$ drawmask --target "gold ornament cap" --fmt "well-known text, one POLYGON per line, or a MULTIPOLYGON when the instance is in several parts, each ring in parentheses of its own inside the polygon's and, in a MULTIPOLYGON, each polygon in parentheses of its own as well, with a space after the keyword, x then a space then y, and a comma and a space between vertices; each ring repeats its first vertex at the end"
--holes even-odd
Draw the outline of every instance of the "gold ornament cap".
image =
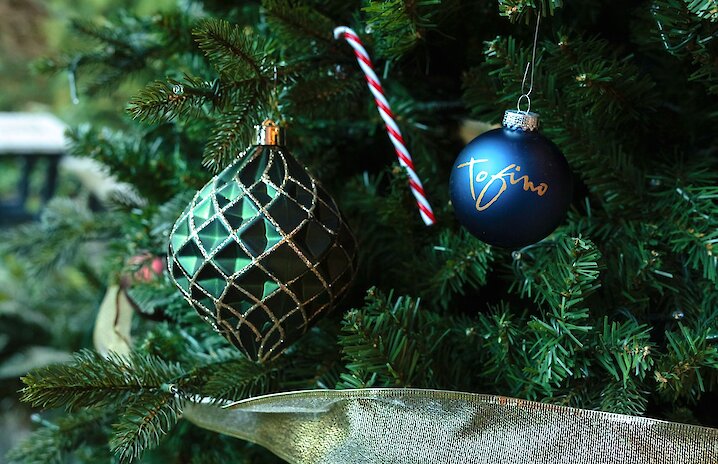
POLYGON ((530 131, 537 131, 539 127, 539 114, 531 112, 527 112, 516 110, 505 110, 503 121, 502 123, 503 127, 513 130, 530 131))
POLYGON ((285 146, 285 134, 283 129, 273 121, 271 119, 267 119, 259 125, 255 125, 256 133, 256 145, 275 146, 285 146))

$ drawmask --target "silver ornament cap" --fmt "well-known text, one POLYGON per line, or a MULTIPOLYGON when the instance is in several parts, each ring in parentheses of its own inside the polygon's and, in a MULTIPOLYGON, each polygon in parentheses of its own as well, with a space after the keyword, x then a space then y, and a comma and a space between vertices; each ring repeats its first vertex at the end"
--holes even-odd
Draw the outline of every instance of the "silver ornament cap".
POLYGON ((539 113, 527 112, 516 110, 505 110, 503 121, 502 123, 503 127, 513 130, 530 131, 537 131, 539 127, 539 113))
POLYGON ((266 119, 262 124, 255 126, 256 132, 256 138, 255 145, 272 146, 285 146, 285 134, 283 129, 270 119, 266 119))

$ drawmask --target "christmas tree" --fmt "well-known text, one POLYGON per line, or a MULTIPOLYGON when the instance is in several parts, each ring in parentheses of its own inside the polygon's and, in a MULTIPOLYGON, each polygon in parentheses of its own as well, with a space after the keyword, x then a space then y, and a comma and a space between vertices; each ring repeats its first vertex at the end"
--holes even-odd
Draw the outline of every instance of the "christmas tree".
POLYGON ((10 462, 105 462, 115 455, 122 462, 280 462, 269 450, 207 430, 181 419, 190 402, 231 401, 290 390, 408 387, 491 393, 567 406, 717 426, 711 404, 718 389, 718 255, 718 178, 714 110, 718 97, 718 8, 714 0, 593 1, 589 0, 409 1, 320 1, 268 0, 238 4, 208 0, 179 2, 175 8, 144 16, 126 10, 108 18, 73 21, 84 46, 38 63, 45 72, 72 70, 84 100, 122 85, 142 86, 125 108, 116 108, 125 117, 112 129, 90 122, 70 130, 70 154, 101 161, 119 181, 130 183, 135 191, 92 209, 83 198, 53 200, 39 221, 7 233, 2 245, 46 292, 19 300, 40 303, 44 294, 95 324, 95 343, 75 333, 73 361, 33 370, 23 378, 22 400, 42 409, 62 408, 8 455, 10 462), (289 150, 333 197, 357 240, 357 271, 347 295, 304 336, 273 359, 255 362, 214 331, 183 298, 163 265, 173 225, 198 190, 253 143, 254 126, 269 117, 286 125, 289 150), (542 132, 562 150, 573 172, 575 188, 567 218, 546 240, 518 249, 493 248, 470 235, 455 221, 447 184, 457 153, 477 133, 476 125, 499 123, 504 110, 515 107, 531 51, 537 14, 542 14, 534 73, 532 108, 541 113, 542 132), (408 186, 407 171, 399 165, 351 49, 332 33, 341 24, 356 29, 370 52, 437 220, 430 228, 423 224, 408 186), (108 296, 96 318, 93 312, 103 293, 108 296))

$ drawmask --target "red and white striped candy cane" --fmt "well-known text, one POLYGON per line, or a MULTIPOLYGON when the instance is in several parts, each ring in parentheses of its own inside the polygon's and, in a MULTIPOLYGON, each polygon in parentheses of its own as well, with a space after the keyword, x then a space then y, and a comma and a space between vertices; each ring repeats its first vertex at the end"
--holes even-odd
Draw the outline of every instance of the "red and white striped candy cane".
POLYGON ((415 198, 422 218, 427 226, 434 224, 435 220, 433 211, 427 199, 421 182, 415 171, 412 159, 407 149, 399 128, 395 121, 389 104, 385 96, 380 81, 375 72, 370 58, 359 37, 351 28, 341 26, 334 29, 334 39, 344 38, 354 50, 358 63, 365 75, 369 89, 373 95, 380 115, 385 123, 390 140, 394 146, 399 162, 407 170, 411 190, 415 198))

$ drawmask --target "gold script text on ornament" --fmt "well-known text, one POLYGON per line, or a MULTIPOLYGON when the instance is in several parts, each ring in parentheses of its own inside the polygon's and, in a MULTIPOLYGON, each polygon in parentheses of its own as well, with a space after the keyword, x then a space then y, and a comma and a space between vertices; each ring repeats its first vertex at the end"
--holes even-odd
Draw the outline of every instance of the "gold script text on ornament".
POLYGON ((520 172, 521 166, 514 164, 510 164, 495 174, 490 175, 487 171, 482 170, 475 174, 475 164, 484 163, 490 161, 487 159, 477 159, 471 158, 470 161, 458 165, 456 169, 468 167, 470 189, 473 199, 476 200, 476 210, 483 211, 490 207, 506 190, 509 184, 513 185, 522 184, 523 190, 535 192, 537 195, 542 196, 546 193, 548 186, 545 182, 535 185, 526 174, 517 178, 516 174, 520 172), (491 198, 487 201, 484 201, 484 197, 491 186, 495 182, 499 182, 500 186, 499 191, 491 198), (477 196, 475 187, 475 183, 480 184, 489 179, 483 187, 477 196))

